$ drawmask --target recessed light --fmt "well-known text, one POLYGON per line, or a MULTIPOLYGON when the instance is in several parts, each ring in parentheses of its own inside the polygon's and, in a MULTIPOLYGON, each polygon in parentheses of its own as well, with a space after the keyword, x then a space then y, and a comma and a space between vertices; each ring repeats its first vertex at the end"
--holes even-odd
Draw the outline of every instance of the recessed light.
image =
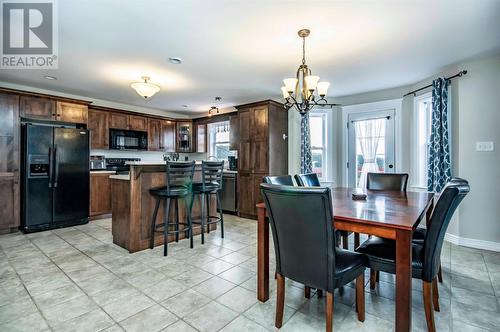
POLYGON ((189 105, 184 105, 186 104, 182 105, 182 107, 187 108, 188 106, 189 105))
POLYGON ((57 78, 53 76, 49 76, 47 75, 42 78, 44 78, 48 80, 57 80, 57 78))
POLYGON ((179 57, 169 57, 169 62, 173 64, 180 64, 182 63, 182 59, 179 57))

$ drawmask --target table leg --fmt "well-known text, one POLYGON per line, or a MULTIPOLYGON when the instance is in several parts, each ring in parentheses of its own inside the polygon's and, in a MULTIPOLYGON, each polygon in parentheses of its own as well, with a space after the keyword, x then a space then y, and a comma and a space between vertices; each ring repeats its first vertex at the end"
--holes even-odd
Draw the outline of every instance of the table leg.
POLYGON ((266 215, 266 209, 264 208, 258 207, 258 233, 257 256, 257 296, 258 300, 262 302, 266 302, 269 298, 269 226, 268 222, 265 217, 266 215))
POLYGON ((405 331, 406 332, 411 330, 412 306, 412 243, 411 245, 412 232, 404 230, 397 230, 396 235, 396 309, 395 311, 396 331, 399 332, 405 331))

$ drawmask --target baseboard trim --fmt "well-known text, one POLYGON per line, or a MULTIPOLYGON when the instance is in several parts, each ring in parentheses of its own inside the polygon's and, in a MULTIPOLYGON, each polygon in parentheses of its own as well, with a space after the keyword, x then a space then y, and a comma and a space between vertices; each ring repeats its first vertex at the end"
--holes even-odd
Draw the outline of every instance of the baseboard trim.
POLYGON ((478 249, 500 252, 500 242, 487 241, 461 237, 452 234, 446 233, 445 238, 446 241, 456 245, 458 245, 478 249))

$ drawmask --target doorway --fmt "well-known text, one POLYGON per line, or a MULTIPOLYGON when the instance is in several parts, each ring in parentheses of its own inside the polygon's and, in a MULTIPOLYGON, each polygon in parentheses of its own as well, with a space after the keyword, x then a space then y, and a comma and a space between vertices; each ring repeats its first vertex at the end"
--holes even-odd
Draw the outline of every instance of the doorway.
POLYGON ((348 186, 353 187, 366 188, 366 176, 368 172, 384 173, 392 173, 396 170, 395 159, 395 110, 388 110, 349 114, 348 119, 348 186))

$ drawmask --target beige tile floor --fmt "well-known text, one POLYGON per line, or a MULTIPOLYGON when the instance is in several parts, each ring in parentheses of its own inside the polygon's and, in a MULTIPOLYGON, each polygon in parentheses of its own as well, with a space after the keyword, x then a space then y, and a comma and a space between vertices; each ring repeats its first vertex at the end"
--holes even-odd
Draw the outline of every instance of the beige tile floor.
MULTIPOLYGON (((222 240, 218 231, 210 234, 205 245, 199 244, 199 236, 195 240, 195 249, 189 249, 186 240, 169 246, 170 257, 162 257, 162 247, 131 254, 112 243, 110 219, 94 221, 86 225, 26 235, 20 233, 0 236, 0 331, 238 331, 274 331, 275 285, 271 278, 271 300, 260 304, 256 299, 256 221, 226 215, 226 238, 222 240)), ((498 331, 500 327, 500 254, 461 247, 444 243, 442 261, 445 281, 440 286, 441 312, 435 314, 439 331, 498 331)), ((364 323, 357 322, 354 306, 354 289, 350 286, 335 294, 334 330, 339 331, 391 331, 394 325, 394 277, 381 273, 381 281, 373 292, 366 286, 366 319, 364 323)), ((288 280, 283 331, 324 331, 324 299, 318 299, 316 295, 309 300, 304 299, 302 286, 288 280)), ((413 280, 413 331, 426 331, 420 281, 413 280)))

